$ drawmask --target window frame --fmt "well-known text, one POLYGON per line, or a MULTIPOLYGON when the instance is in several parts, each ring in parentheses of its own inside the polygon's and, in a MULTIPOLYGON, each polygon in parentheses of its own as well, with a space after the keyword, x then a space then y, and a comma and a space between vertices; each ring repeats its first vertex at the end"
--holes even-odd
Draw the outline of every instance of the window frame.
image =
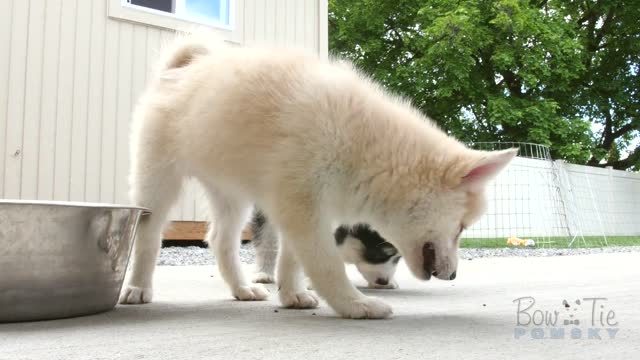
MULTIPOLYGON (((225 24, 215 21, 204 21, 201 18, 170 13, 142 6, 131 4, 126 0, 108 0, 108 16, 111 18, 180 31, 184 31, 188 32, 198 27, 207 27, 220 32, 228 38, 240 28, 240 24, 242 11, 239 7, 243 7, 244 0, 229 0, 229 24, 225 24)), ((184 0, 175 0, 175 10, 180 4, 184 7, 184 0)))

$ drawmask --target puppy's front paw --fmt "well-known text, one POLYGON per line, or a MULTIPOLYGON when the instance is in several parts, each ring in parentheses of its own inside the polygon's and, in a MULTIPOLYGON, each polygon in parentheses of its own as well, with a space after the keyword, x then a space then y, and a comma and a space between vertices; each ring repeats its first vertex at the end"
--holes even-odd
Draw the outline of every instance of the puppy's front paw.
POLYGON ((315 296, 310 292, 306 291, 297 293, 290 292, 286 292, 280 291, 279 295, 282 306, 287 308, 304 309, 310 309, 318 307, 319 302, 315 296))
POLYGON ((232 291, 233 295, 237 300, 244 301, 259 301, 267 299, 268 295, 268 291, 264 286, 260 284, 249 286, 242 286, 238 287, 232 291))
POLYGON ((345 310, 337 309, 340 314, 341 315, 346 318, 359 319, 381 319, 390 317, 393 313, 391 306, 388 305, 382 301, 371 297, 363 297, 356 300, 353 300, 345 310))
POLYGON ((144 288, 132 286, 127 286, 122 289, 119 300, 119 304, 139 304, 150 303, 152 300, 152 288, 144 288))
POLYGON ((255 283, 260 283, 267 284, 274 283, 274 276, 269 274, 265 272, 258 272, 254 274, 253 281, 255 283))
POLYGON ((396 281, 394 280, 390 280, 386 285, 382 285, 375 283, 369 283, 368 286, 369 288, 376 289, 397 289, 398 287, 398 285, 396 281))

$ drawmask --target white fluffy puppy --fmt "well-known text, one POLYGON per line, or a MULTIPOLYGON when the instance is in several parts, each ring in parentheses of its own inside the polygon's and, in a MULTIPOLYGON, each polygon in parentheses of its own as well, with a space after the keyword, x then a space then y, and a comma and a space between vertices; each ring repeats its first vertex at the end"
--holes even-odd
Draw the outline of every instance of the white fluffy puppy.
POLYGON ((318 306, 317 298, 306 289, 302 267, 311 280, 314 288, 340 316, 351 318, 383 318, 392 315, 392 308, 381 300, 363 295, 348 279, 332 233, 338 224, 368 223, 396 247, 415 276, 426 281, 433 276, 447 281, 456 275, 459 234, 484 212, 484 185, 517 154, 514 150, 491 152, 474 151, 448 136, 406 101, 390 95, 365 76, 346 65, 287 50, 224 47, 223 43, 202 35, 182 37, 166 50, 159 72, 147 88, 134 113, 131 136, 130 201, 154 211, 140 223, 132 257, 133 267, 120 298, 123 304, 151 302, 153 274, 163 225, 185 177, 196 178, 205 189, 214 221, 208 237, 222 275, 237 300, 263 300, 268 294, 260 284, 251 284, 241 269, 238 237, 251 212, 254 203, 265 212, 281 232, 282 244, 277 273, 280 301, 285 307, 310 308, 318 306))

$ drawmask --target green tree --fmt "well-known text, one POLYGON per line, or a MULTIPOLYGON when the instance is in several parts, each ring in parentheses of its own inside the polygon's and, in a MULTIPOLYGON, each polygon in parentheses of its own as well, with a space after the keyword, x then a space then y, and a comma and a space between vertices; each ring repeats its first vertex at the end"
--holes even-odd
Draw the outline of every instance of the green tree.
POLYGON ((331 0, 329 19, 330 50, 339 56, 348 58, 392 91, 411 98, 415 105, 439 123, 442 128, 464 141, 509 141, 538 143, 550 146, 554 157, 580 163, 626 169, 640 168, 638 76, 640 52, 640 1, 544 1, 506 0, 479 1, 417 0, 331 0))

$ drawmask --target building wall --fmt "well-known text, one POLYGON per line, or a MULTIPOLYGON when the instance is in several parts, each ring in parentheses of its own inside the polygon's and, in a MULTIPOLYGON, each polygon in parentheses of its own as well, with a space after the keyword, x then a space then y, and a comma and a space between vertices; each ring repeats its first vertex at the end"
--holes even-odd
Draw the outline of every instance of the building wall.
MULTIPOLYGON (((128 21, 114 17, 116 0, 3 0, 3 10, 0 14, 0 198, 10 198, 127 203, 128 139, 130 115, 138 97, 146 84, 149 71, 162 44, 174 36, 174 30, 128 21)), ((326 0, 236 0, 236 28, 227 38, 241 45, 264 44, 299 47, 324 55, 327 51, 326 28, 326 0)), ((200 219, 203 215, 195 187, 190 185, 172 215, 174 219, 200 219)))

